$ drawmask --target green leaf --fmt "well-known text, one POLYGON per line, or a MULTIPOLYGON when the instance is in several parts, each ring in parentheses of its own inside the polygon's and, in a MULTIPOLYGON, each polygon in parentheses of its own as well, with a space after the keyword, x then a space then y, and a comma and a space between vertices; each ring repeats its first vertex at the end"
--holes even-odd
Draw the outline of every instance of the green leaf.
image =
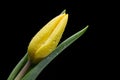
POLYGON ((68 38, 60 44, 58 46, 51 54, 40 62, 27 73, 22 79, 23 80, 35 80, 37 77, 48 64, 57 56, 66 48, 75 41, 81 36, 85 33, 88 27, 87 25, 85 28, 76 33, 70 37, 68 38))
POLYGON ((14 80, 14 79, 18 73, 25 64, 27 62, 28 58, 27 55, 28 57, 27 52, 25 55, 19 62, 16 66, 12 71, 9 76, 7 80, 14 80))

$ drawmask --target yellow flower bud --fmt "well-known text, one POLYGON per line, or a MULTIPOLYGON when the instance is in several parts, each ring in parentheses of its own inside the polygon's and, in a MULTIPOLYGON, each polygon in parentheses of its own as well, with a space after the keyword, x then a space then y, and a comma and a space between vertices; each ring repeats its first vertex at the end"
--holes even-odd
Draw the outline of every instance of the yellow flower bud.
POLYGON ((57 16, 47 23, 38 33, 34 36, 29 44, 28 49, 28 54, 30 59, 32 63, 37 63, 44 58, 50 54, 57 46, 60 40, 65 29, 66 23, 67 25, 68 18, 68 14, 64 13, 65 14, 61 14, 57 16))

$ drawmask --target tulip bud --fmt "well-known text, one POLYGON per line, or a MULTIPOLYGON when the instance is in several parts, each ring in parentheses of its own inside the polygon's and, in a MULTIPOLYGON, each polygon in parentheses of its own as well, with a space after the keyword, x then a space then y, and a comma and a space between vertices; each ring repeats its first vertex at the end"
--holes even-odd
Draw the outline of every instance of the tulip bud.
POLYGON ((64 13, 62 14, 61 14, 57 16, 47 23, 38 33, 34 36, 29 44, 28 49, 28 54, 31 62, 35 64, 39 62, 41 60, 49 55, 57 46, 61 38, 66 26, 68 19, 68 14, 64 13))

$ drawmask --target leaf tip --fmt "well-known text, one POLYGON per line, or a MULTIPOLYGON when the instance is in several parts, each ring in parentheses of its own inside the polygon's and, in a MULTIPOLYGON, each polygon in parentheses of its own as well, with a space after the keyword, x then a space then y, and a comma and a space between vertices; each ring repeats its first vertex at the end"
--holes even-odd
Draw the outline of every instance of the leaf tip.
POLYGON ((65 9, 60 13, 62 14, 66 13, 66 9, 65 9))

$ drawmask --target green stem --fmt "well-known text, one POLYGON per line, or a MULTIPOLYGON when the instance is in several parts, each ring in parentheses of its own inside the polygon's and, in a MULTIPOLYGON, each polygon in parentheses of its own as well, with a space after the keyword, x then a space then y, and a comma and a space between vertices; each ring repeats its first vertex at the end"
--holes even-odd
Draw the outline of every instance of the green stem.
POLYGON ((25 75, 31 64, 30 60, 28 60, 25 65, 18 74, 15 78, 15 80, 21 80, 24 75, 25 75))
POLYGON ((7 79, 8 80, 14 80, 14 79, 21 69, 26 63, 28 60, 28 56, 27 52, 24 56, 18 63, 12 71, 7 79))

